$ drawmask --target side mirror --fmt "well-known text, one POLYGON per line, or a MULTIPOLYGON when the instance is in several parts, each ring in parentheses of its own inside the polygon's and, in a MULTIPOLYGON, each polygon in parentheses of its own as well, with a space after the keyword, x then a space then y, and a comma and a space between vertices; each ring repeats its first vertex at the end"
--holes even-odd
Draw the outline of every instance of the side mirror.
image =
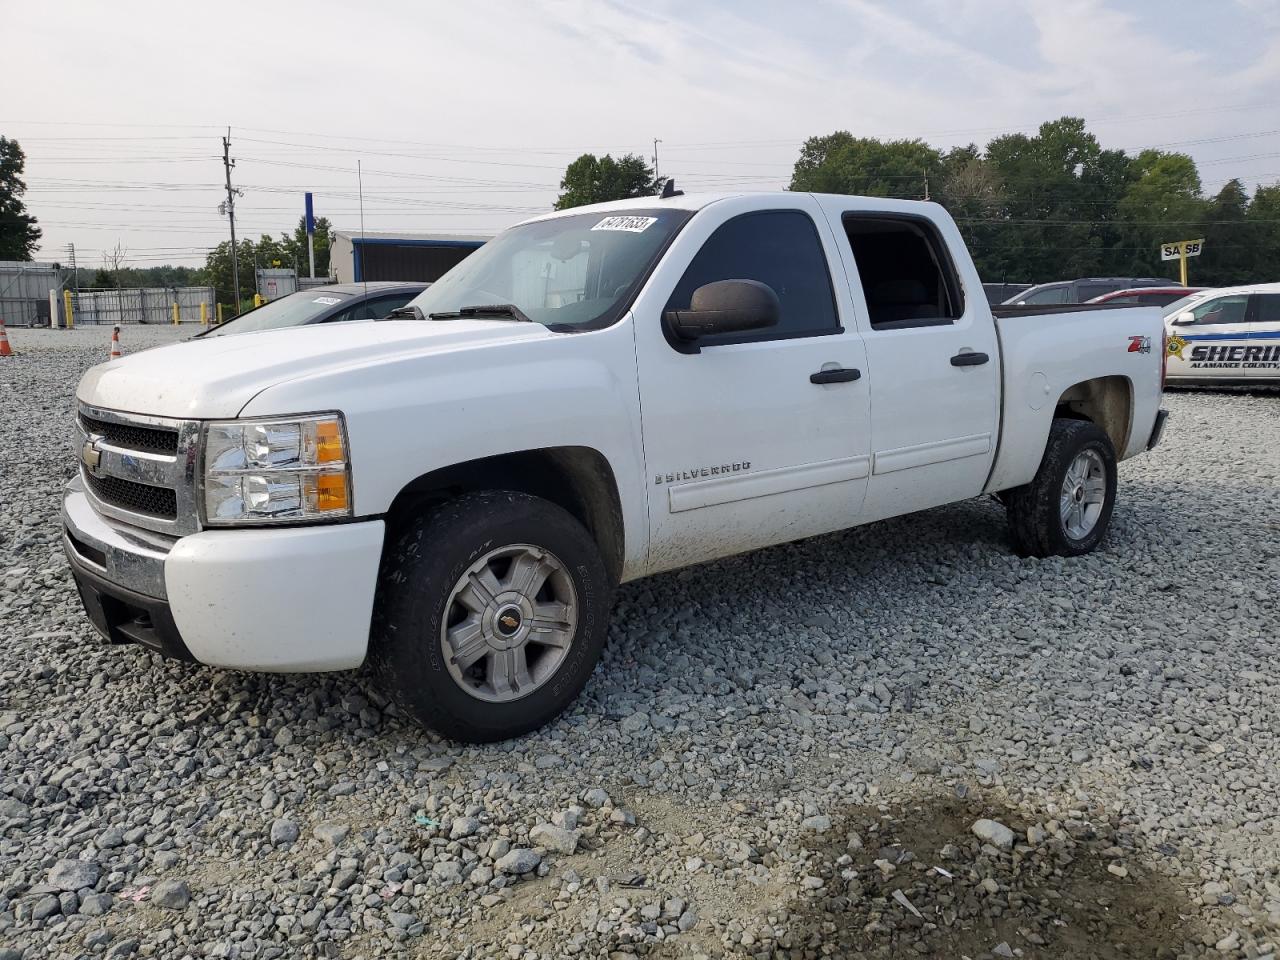
POLYGON ((738 333, 775 326, 780 317, 780 304, 776 293, 766 284, 751 280, 730 279, 710 283, 694 290, 689 310, 667 311, 664 315, 664 320, 673 334, 683 340, 692 341, 712 335, 738 333))
POLYGON ((1186 311, 1177 315, 1172 322, 1175 325, 1184 325, 1193 324, 1195 321, 1194 313, 1190 311, 1186 311))

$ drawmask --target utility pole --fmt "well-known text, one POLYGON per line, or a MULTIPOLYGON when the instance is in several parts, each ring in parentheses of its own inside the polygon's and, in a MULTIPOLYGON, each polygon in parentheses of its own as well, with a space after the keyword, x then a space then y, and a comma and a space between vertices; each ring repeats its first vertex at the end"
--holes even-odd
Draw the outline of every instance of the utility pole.
POLYGON ((924 176, 924 194, 923 198, 925 202, 930 200, 928 173, 925 171, 924 176))
POLYGON ((234 166, 234 161, 229 157, 230 143, 230 127, 228 127, 227 134, 223 139, 224 154, 223 158, 226 183, 227 200, 225 205, 226 213, 229 219, 231 243, 231 257, 235 303, 234 309, 237 316, 240 311, 240 287, 238 273, 238 251, 236 243, 234 201, 235 196, 239 191, 233 189, 231 182, 231 171, 234 166))
POLYGON ((660 182, 658 158, 658 144, 662 142, 659 138, 654 138, 653 143, 653 170, 655 182, 660 182))
POLYGON ((78 268, 75 249, 73 241, 67 244, 70 268, 73 274, 73 281, 77 297, 79 293, 78 274, 78 268))

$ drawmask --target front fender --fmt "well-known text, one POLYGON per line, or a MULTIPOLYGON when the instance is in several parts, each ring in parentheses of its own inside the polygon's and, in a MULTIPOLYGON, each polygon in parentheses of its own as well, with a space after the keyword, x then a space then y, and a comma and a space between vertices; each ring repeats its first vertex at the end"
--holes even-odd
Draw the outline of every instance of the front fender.
POLYGON ((360 518, 386 514, 397 494, 415 477, 456 464, 519 451, 571 446, 592 448, 606 458, 615 475, 622 509, 626 549, 625 566, 643 562, 648 536, 634 344, 629 316, 609 329, 487 345, 434 354, 384 358, 367 364, 306 375, 264 390, 244 407, 241 416, 283 415, 310 411, 339 410, 345 415, 350 443, 355 514, 360 518))

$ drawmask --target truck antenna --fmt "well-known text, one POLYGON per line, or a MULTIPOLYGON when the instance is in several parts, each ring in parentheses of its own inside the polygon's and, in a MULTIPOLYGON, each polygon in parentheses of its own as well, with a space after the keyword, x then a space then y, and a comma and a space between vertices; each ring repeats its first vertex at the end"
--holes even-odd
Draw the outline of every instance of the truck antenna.
POLYGON ((363 292, 367 294, 367 279, 365 275, 365 265, 363 261, 365 253, 365 232, 363 202, 362 175, 361 159, 357 159, 358 190, 360 217, 360 249, 359 262, 361 270, 361 279, 363 287, 363 292))

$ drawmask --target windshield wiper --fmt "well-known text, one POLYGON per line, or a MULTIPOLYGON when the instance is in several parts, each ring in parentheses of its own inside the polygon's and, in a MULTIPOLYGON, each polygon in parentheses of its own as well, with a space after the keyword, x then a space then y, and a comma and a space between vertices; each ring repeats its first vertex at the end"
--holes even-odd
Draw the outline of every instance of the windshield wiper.
POLYGON ((381 319, 402 319, 425 320, 426 318, 418 307, 414 305, 404 305, 393 310, 381 319))
POLYGON ((499 318, 506 318, 520 322, 535 322, 515 304, 469 305, 456 311, 431 313, 428 318, 432 320, 490 317, 499 318))

